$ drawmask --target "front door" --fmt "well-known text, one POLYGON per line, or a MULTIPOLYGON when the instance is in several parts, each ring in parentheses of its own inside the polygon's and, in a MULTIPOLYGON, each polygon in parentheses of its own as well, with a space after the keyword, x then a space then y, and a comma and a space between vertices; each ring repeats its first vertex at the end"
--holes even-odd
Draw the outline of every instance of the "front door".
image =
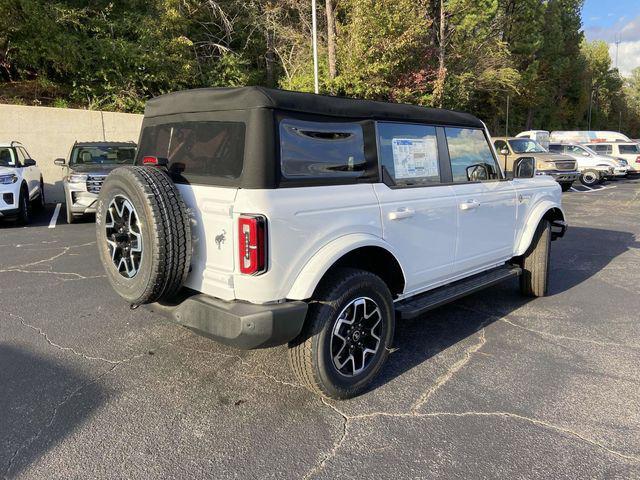
POLYGON ((373 185, 380 204, 384 239, 393 247, 404 270, 406 281, 405 293, 420 291, 449 279, 453 268, 457 227, 457 199, 452 187, 441 183, 440 162, 435 127, 421 125, 380 122, 377 127, 379 158, 383 171, 383 183, 373 185))
POLYGON ((480 129, 460 128, 445 128, 445 130, 453 180, 453 189, 457 198, 458 221, 458 231, 455 254, 454 275, 466 275, 506 261, 513 255, 517 206, 516 192, 512 181, 504 180, 492 152, 484 132, 480 129))

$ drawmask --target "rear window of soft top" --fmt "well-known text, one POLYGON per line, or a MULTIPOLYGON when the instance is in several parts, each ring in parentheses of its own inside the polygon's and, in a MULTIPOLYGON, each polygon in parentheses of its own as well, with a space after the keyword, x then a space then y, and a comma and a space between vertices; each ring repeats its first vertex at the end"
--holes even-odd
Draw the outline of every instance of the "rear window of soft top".
POLYGON ((142 157, 151 156, 168 159, 168 169, 176 181, 182 181, 190 183, 198 183, 228 185, 233 183, 242 175, 245 137, 245 124, 241 122, 213 121, 187 121, 146 126, 143 130, 138 151, 137 163, 142 163, 142 157))

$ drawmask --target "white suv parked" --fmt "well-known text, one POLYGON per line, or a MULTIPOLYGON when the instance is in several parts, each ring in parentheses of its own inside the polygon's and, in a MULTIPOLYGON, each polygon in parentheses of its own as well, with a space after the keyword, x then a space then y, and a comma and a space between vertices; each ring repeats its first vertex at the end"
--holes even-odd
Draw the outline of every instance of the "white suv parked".
POLYGON ((41 173, 34 160, 30 156, 24 147, 18 142, 13 141, 8 143, 0 143, 0 218, 14 219, 23 224, 29 223, 31 206, 42 208, 45 202, 44 191, 44 185, 41 173))
POLYGON ((514 165, 514 179, 505 179, 483 122, 468 114, 428 108, 249 87, 233 89, 204 89, 174 93, 151 100, 146 108, 135 166, 117 168, 108 175, 98 198, 96 223, 99 254, 113 288, 134 307, 145 304, 198 333, 240 348, 257 348, 289 343, 291 365, 301 382, 317 393, 343 399, 360 393, 379 371, 392 345, 396 318, 413 318, 445 303, 508 278, 519 276, 522 293, 531 296, 545 296, 548 282, 550 241, 565 234, 560 187, 550 176, 535 176, 535 160, 525 156, 514 165))
POLYGON ((600 154, 592 150, 588 146, 570 143, 565 144, 559 143, 551 143, 549 147, 550 152, 565 154, 575 159, 578 165, 578 169, 581 173, 580 180, 585 186, 592 186, 609 178, 623 177, 627 175, 629 171, 629 165, 625 162, 624 164, 620 161, 612 157, 600 154))
POLYGON ((600 143, 594 143, 585 145, 599 154, 610 156, 627 163, 629 167, 629 173, 640 173, 640 146, 638 143, 630 142, 602 142, 600 143))

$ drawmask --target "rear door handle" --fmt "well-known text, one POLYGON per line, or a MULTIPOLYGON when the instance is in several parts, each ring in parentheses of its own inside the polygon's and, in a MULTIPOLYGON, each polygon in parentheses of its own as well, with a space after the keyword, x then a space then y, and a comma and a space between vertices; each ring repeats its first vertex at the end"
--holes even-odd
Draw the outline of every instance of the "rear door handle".
POLYGON ((393 211, 388 214, 388 218, 391 220, 397 220, 411 217, 415 214, 415 210, 414 210, 410 208, 404 208, 394 211, 393 211))
POLYGON ((459 204, 460 210, 471 210, 476 209, 480 207, 480 203, 475 200, 468 200, 467 202, 463 202, 459 204))

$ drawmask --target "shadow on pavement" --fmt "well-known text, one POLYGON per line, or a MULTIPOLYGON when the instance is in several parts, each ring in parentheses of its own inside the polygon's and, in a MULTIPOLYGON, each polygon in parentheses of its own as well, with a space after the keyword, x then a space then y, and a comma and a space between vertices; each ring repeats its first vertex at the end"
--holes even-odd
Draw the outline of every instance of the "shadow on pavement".
MULTIPOLYGON (((475 334, 483 328, 534 299, 521 296, 517 280, 511 280, 471 295, 463 299, 436 309, 415 320, 402 320, 397 323, 394 345, 399 350, 389 357, 388 362, 369 390, 374 390, 470 336, 475 334)), ((579 227, 570 227, 564 238, 552 243, 552 249, 549 296, 557 295, 582 283, 606 267, 611 261, 631 248, 640 248, 640 244, 632 233, 628 232, 579 227)))
POLYGON ((107 395, 95 380, 74 372, 56 362, 14 346, 0 345, 0 478, 14 478, 31 463, 35 461, 60 442, 91 415, 101 405, 105 402, 107 395))

